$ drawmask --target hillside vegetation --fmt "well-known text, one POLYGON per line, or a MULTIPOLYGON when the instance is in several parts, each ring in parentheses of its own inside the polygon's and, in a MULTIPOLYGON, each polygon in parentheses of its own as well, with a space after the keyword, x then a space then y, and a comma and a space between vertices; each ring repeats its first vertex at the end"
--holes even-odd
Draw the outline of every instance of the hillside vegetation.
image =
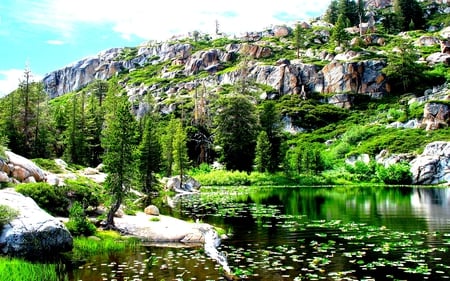
POLYGON ((14 152, 30 158, 62 158, 71 164, 94 167, 103 162, 109 175, 105 184, 117 206, 124 200, 125 191, 132 187, 147 192, 158 190, 158 178, 179 174, 192 174, 204 184, 340 184, 368 182, 383 184, 403 184, 412 183, 408 161, 422 152, 425 145, 433 141, 450 141, 448 122, 435 130, 425 130, 424 107, 430 101, 448 105, 450 81, 449 60, 430 60, 431 55, 446 54, 441 45, 449 34, 449 5, 426 1, 394 1, 393 6, 375 9, 361 1, 332 1, 324 20, 318 19, 289 26, 278 26, 259 32, 250 32, 239 38, 218 34, 211 35, 194 32, 188 36, 160 43, 150 42, 142 46, 122 48, 113 61, 123 65, 107 79, 92 81, 78 90, 50 99, 43 83, 21 84, 18 89, 0 101, 2 143, 14 152), (399 155, 402 160, 388 167, 374 158, 382 152, 386 155, 399 155), (150 53, 164 48, 174 51, 166 57, 150 53))

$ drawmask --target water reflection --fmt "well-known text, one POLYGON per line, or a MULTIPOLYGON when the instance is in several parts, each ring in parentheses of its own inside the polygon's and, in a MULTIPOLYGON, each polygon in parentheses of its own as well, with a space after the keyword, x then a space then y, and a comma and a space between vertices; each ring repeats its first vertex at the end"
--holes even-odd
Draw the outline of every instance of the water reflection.
MULTIPOLYGON (((216 225, 231 233, 230 238, 224 241, 219 250, 228 253, 229 270, 238 275, 246 276, 251 280, 412 280, 435 280, 450 279, 450 252, 446 250, 450 244, 450 189, 427 189, 403 187, 338 187, 334 188, 300 187, 296 188, 230 188, 203 191, 199 194, 170 198, 161 198, 158 204, 162 213, 186 219, 199 220, 216 225)), ((128 274, 124 269, 122 275, 133 279, 138 271, 140 280, 224 280, 223 271, 217 263, 208 258, 201 248, 187 249, 163 249, 155 247, 146 247, 141 252, 129 253, 115 260, 116 265, 125 263, 131 268, 128 274)), ((100 260, 91 259, 88 266, 102 268, 96 273, 84 267, 77 272, 75 280, 94 281, 98 277, 117 277, 121 269, 108 270, 111 260, 104 258, 100 260)))

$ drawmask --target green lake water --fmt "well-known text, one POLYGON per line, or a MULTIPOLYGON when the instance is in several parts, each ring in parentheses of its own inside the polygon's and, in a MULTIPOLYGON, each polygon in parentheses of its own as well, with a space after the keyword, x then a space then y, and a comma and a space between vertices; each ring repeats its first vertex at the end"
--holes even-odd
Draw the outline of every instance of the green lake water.
MULTIPOLYGON (((154 203, 160 207, 161 213, 191 220, 199 220, 224 228, 230 237, 223 240, 219 250, 225 256, 234 275, 247 280, 450 280, 450 188, 344 187, 326 188, 310 187, 286 188, 229 188, 204 190, 200 194, 180 196, 175 198, 158 198, 154 203)), ((143 245, 135 251, 102 255, 90 258, 83 264, 69 272, 70 280, 96 281, 107 280, 225 280, 223 269, 206 255, 202 247, 162 247, 158 245, 143 245)))

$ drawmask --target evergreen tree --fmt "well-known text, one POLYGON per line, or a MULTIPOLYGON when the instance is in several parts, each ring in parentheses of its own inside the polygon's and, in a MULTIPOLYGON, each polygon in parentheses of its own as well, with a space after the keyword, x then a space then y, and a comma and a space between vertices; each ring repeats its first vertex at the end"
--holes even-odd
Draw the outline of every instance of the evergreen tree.
POLYGON ((403 91, 407 91, 406 90, 420 81, 423 74, 424 65, 417 63, 418 56, 412 44, 402 39, 394 40, 392 44, 397 49, 395 52, 391 52, 388 56, 387 65, 382 71, 387 75, 390 80, 392 85, 401 84, 403 91))
POLYGON ((302 46, 304 40, 303 35, 304 37, 304 31, 300 24, 297 23, 294 30, 294 40, 295 46, 297 53, 297 59, 301 58, 300 57, 300 50, 302 46))
POLYGON ((339 4, 337 0, 332 0, 326 11, 324 18, 325 20, 326 21, 334 25, 337 21, 338 15, 338 8, 339 4))
POLYGON ((397 16, 396 20, 397 22, 397 26, 403 31, 423 28, 424 22, 425 24, 423 11, 417 0, 394 0, 393 4, 394 8, 394 12, 397 16))
POLYGON ((348 34, 346 30, 345 31, 346 23, 346 18, 344 14, 340 14, 338 17, 338 19, 332 31, 331 38, 339 46, 348 38, 348 34))
POLYGON ((74 95, 69 103, 70 112, 70 116, 68 120, 67 128, 65 132, 65 143, 64 158, 69 162, 82 165, 86 164, 84 160, 85 159, 86 143, 84 130, 85 126, 84 121, 84 105, 82 100, 85 98, 78 95, 74 95))
POLYGON ((106 100, 108 113, 105 119, 105 127, 103 133, 101 143, 104 150, 103 161, 105 171, 107 175, 105 182, 105 187, 109 192, 111 196, 111 206, 107 215, 106 228, 114 228, 114 215, 119 208, 128 192, 132 181, 133 171, 133 154, 136 144, 136 121, 131 112, 131 106, 126 95, 118 95, 118 89, 115 80, 112 79, 110 88, 106 100))
POLYGON ((276 106, 276 103, 273 101, 265 101, 261 106, 259 110, 259 120, 261 127, 266 133, 271 146, 270 155, 270 161, 268 169, 269 172, 275 172, 278 168, 281 161, 282 130, 281 115, 276 106))
POLYGON ((344 27, 348 27, 356 25, 359 23, 358 8, 357 4, 352 0, 339 0, 337 10, 338 8, 338 13, 337 11, 338 16, 336 22, 337 23, 340 15, 341 15, 345 16, 343 17, 345 25, 344 27))
POLYGON ((271 162, 271 145, 267 134, 265 131, 261 131, 258 136, 257 139, 255 155, 255 162, 256 170, 259 172, 268 172, 270 168, 271 162))
POLYGON ((101 156, 103 152, 101 145, 101 134, 102 128, 104 121, 104 111, 102 106, 102 102, 98 99, 98 95, 90 94, 86 108, 85 119, 85 130, 86 152, 86 156, 87 164, 91 166, 97 166, 101 161, 101 156))
POLYGON ((151 192, 155 190, 156 180, 155 174, 160 172, 162 161, 161 157, 162 153, 162 149, 159 140, 157 129, 157 117, 153 114, 148 114, 144 119, 144 129, 142 139, 137 149, 137 165, 138 181, 142 187, 142 190, 147 193, 151 192))
MULTIPOLYGON (((175 131, 173 143, 173 154, 174 168, 174 172, 180 176, 182 182, 189 161, 187 151, 187 137, 186 132, 183 127, 182 120, 175 120, 176 124, 175 127, 175 131)), ((181 185, 183 184, 181 181, 181 185)))
POLYGON ((173 160, 174 153, 173 151, 174 147, 174 141, 176 129, 176 119, 171 119, 165 127, 161 135, 162 152, 163 156, 162 155, 163 163, 163 168, 164 174, 168 177, 172 175, 174 163, 174 158, 173 160))
POLYGON ((31 81, 31 71, 27 68, 24 73, 24 80, 21 81, 17 90, 11 93, 1 101, 0 122, 1 129, 4 131, 4 135, 8 142, 9 149, 16 153, 28 158, 48 157, 52 154, 49 144, 52 140, 52 135, 46 132, 51 129, 50 120, 48 116, 48 98, 43 89, 42 83, 34 82, 31 81))
POLYGON ((214 118, 215 130, 215 143, 221 147, 221 159, 229 170, 251 171, 254 158, 254 154, 256 142, 256 138, 259 131, 255 107, 246 96, 240 94, 223 97, 217 101, 217 113, 214 118))

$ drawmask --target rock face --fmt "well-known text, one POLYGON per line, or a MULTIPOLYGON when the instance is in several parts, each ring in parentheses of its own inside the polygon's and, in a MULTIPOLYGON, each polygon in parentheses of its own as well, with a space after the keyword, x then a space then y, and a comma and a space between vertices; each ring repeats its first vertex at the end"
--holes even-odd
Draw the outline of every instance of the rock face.
POLYGON ((410 162, 411 166, 411 171, 413 175, 413 184, 432 184, 445 183, 450 184, 450 142, 438 141, 429 144, 426 146, 422 154, 412 161, 410 162))
POLYGON ((34 257, 41 257, 47 254, 55 255, 57 253, 71 250, 73 246, 72 236, 63 224, 40 208, 31 198, 23 196, 11 189, 0 190, 0 204, 9 206, 19 212, 19 216, 8 224, 5 225, 0 234, 0 249, 3 254, 15 256, 34 257))
POLYGON ((46 175, 44 171, 31 161, 25 158, 10 151, 5 152, 7 158, 4 160, 0 159, 0 182, 40 182, 46 180, 46 175))
POLYGON ((450 123, 450 108, 447 104, 431 102, 425 105, 424 109, 424 113, 422 122, 422 126, 426 128, 426 130, 433 130, 448 126, 450 123))
POLYGON ((175 177, 168 178, 165 184, 166 188, 170 190, 172 190, 179 193, 187 193, 198 192, 201 186, 199 182, 198 182, 194 179, 190 177, 185 177, 183 178, 183 182, 181 182, 180 177, 181 176, 173 176, 175 177))
POLYGON ((130 59, 120 57, 126 53, 126 48, 114 48, 101 52, 96 56, 86 58, 66 67, 48 74, 43 79, 44 88, 50 98, 54 98, 63 94, 80 89, 96 79, 106 80, 122 70, 129 70, 145 64, 163 61, 176 58, 183 60, 190 56, 192 51, 192 46, 188 44, 170 44, 166 42, 161 44, 157 44, 150 46, 142 46, 138 49, 137 56, 130 59))
MULTIPOLYGON (((229 44, 223 49, 212 49, 199 51, 194 53, 191 45, 183 43, 167 43, 138 47, 136 55, 131 58, 127 59, 126 48, 115 48, 100 53, 94 57, 86 58, 78 62, 46 75, 43 80, 45 90, 52 98, 80 89, 96 79, 107 79, 121 71, 130 71, 150 63, 154 64, 169 60, 174 65, 181 65, 185 67, 182 71, 166 72, 161 73, 161 78, 170 78, 179 75, 191 76, 204 70, 212 74, 223 69, 226 63, 234 61, 238 56, 243 54, 255 59, 266 58, 273 55, 272 47, 255 43, 229 44)), ((388 87, 385 77, 380 73, 386 63, 379 61, 345 62, 333 61, 319 71, 316 66, 303 63, 297 60, 281 60, 285 63, 278 63, 274 65, 263 65, 256 63, 248 65, 247 79, 273 87, 279 94, 300 93, 302 88, 307 92, 336 93, 346 92, 363 93, 388 92, 388 87)), ((234 83, 241 80, 241 70, 236 70, 212 77, 208 77, 206 82, 212 85, 234 83)), ((129 96, 140 95, 162 91, 154 86, 143 89, 141 85, 134 85, 140 89, 127 88, 129 96)), ((174 92, 193 86, 182 84, 172 86, 174 92)), ((289 32, 285 27, 279 27, 276 32, 283 33, 289 32)))

